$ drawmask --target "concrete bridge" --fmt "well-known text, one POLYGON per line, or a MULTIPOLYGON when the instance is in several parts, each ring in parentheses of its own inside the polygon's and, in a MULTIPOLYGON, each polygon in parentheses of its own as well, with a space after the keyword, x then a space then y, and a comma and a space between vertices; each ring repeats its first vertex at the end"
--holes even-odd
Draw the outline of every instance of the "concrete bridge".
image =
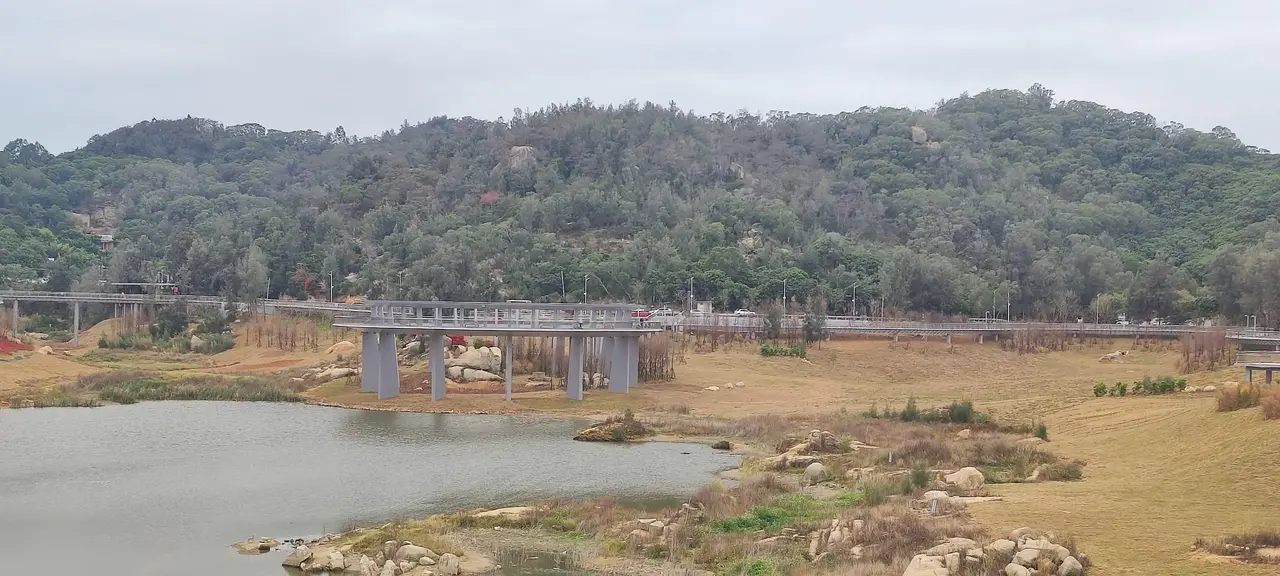
POLYGON ((361 389, 365 392, 377 392, 379 399, 397 397, 400 392, 396 340, 396 334, 416 334, 426 336, 432 400, 442 400, 446 393, 445 351, 448 345, 446 334, 494 336, 503 339, 505 398, 510 401, 512 382, 512 336, 547 337, 567 337, 569 341, 569 361, 566 379, 566 394, 572 400, 583 400, 583 366, 586 349, 598 346, 607 366, 610 392, 624 393, 638 384, 639 339, 644 335, 661 332, 662 327, 645 325, 632 314, 641 307, 628 304, 534 304, 530 303, 373 301, 368 303, 368 314, 338 318, 333 326, 360 330, 362 357, 361 389))
MULTIPOLYGON (((0 291, 0 304, 11 306, 15 322, 20 315, 19 302, 67 303, 71 305, 73 313, 72 345, 79 345, 80 323, 80 307, 81 303, 100 304, 111 304, 115 306, 115 317, 136 312, 143 306, 168 305, 180 301, 190 306, 226 307, 227 303, 224 298, 210 296, 159 294, 132 294, 77 292, 19 291, 0 291)), ((273 313, 279 310, 328 312, 353 314, 368 313, 365 305, 358 305, 318 301, 264 300, 260 305, 265 313, 273 313)), ((242 303, 237 303, 239 311, 245 311, 249 305, 242 303)))

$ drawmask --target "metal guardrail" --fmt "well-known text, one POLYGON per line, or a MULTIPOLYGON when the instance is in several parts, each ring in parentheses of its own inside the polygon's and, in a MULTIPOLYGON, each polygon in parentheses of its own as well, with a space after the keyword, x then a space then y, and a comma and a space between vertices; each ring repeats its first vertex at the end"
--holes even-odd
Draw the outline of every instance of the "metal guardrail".
POLYGON ((356 325, 395 329, 488 329, 542 331, 602 330, 653 330, 657 327, 646 327, 641 319, 631 314, 639 307, 626 304, 607 304, 595 305, 515 303, 374 301, 369 303, 369 315, 365 318, 343 317, 334 325, 356 325))

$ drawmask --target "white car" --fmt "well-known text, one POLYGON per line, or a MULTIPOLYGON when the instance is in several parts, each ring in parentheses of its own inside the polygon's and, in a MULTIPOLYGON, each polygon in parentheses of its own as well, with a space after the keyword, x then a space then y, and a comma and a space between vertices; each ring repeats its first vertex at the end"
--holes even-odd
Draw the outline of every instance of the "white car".
POLYGON ((739 309, 732 313, 736 316, 756 316, 756 313, 747 309, 739 309))

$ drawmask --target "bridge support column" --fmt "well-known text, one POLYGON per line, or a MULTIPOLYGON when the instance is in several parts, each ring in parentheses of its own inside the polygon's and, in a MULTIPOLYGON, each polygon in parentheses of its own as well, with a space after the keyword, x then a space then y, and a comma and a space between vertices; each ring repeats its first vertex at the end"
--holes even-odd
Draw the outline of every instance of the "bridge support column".
POLYGON ((19 311, 19 302, 15 299, 12 303, 12 320, 13 337, 16 341, 18 338, 20 320, 19 311))
POLYGON ((627 356, 626 359, 625 376, 627 383, 629 389, 639 386, 638 373, 639 336, 634 336, 626 339, 627 356))
POLYGON ((512 349, 513 339, 508 335, 504 340, 503 346, 504 360, 505 401, 511 401, 512 387, 512 362, 513 354, 512 349))
POLYGON ((566 390, 568 398, 575 400, 583 400, 583 360, 585 344, 583 336, 572 336, 569 341, 569 357, 566 375, 566 390))
POLYGON ((397 397, 400 393, 400 383, 397 362, 397 340, 394 332, 381 332, 378 337, 379 341, 378 352, 379 352, 378 399, 385 399, 397 397))
POLYGON ((624 393, 628 391, 629 385, 626 373, 628 348, 627 339, 619 337, 609 338, 608 348, 609 352, 609 392, 624 393))
POLYGON ((1265 381, 1266 385, 1270 386, 1273 382, 1273 370, 1268 368, 1265 372, 1265 381))
POLYGON ((79 346, 80 334, 80 303, 77 301, 73 303, 73 338, 72 340, 73 346, 79 346))
POLYGON ((953 334, 949 333, 947 335, 947 342, 948 346, 951 346, 952 344, 952 335, 953 334))
POLYGON ((1245 371, 1246 369, 1246 382, 1251 385, 1253 382, 1253 369, 1246 366, 1245 371))
POLYGON ((979 333, 978 338, 978 343, 983 345, 984 341, 985 335, 981 333, 979 333))
POLYGON ((361 331, 361 392, 378 392, 379 370, 379 364, 378 333, 369 331, 361 331))
POLYGON ((447 386, 446 381, 445 350, 447 338, 443 332, 433 332, 428 335, 428 357, 430 373, 432 401, 439 401, 445 398, 447 386))

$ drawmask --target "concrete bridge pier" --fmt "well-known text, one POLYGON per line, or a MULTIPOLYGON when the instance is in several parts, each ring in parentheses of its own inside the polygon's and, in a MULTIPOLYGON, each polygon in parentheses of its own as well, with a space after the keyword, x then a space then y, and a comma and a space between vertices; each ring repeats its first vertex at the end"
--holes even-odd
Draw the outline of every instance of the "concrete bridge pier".
POLYGON ((626 374, 627 358, 627 352, 626 339, 617 337, 609 337, 607 341, 609 376, 609 391, 615 393, 624 393, 628 391, 628 382, 626 374))
POLYGON ((433 332, 428 335, 428 358, 430 371, 431 391, 432 401, 439 401, 445 399, 447 386, 446 381, 445 350, 447 342, 444 332, 433 332))
POLYGON ((566 379, 566 392, 569 399, 578 400, 583 400, 583 364, 585 348, 585 338, 581 336, 571 336, 569 340, 569 355, 566 379))
POLYGON ((513 339, 509 336, 503 339, 504 367, 505 400, 511 402, 512 386, 512 362, 513 354, 512 349, 513 339))
POLYGON ((73 337, 72 342, 74 346, 79 346, 80 336, 80 303, 77 301, 73 303, 73 337))
POLYGON ((377 390, 379 400, 397 397, 400 393, 400 384, 397 361, 397 341, 395 332, 380 332, 378 336, 378 362, 379 366, 378 373, 377 390))
POLYGON ((12 324, 13 338, 17 341, 19 330, 19 305, 18 300, 14 299, 12 303, 12 324))
POLYGON ((379 358, 378 353, 378 333, 370 331, 361 331, 361 392, 374 392, 378 391, 379 358))
POLYGON ((625 376, 628 390, 639 385, 638 374, 638 362, 639 340, 639 336, 632 336, 624 339, 627 351, 625 371, 625 376))

